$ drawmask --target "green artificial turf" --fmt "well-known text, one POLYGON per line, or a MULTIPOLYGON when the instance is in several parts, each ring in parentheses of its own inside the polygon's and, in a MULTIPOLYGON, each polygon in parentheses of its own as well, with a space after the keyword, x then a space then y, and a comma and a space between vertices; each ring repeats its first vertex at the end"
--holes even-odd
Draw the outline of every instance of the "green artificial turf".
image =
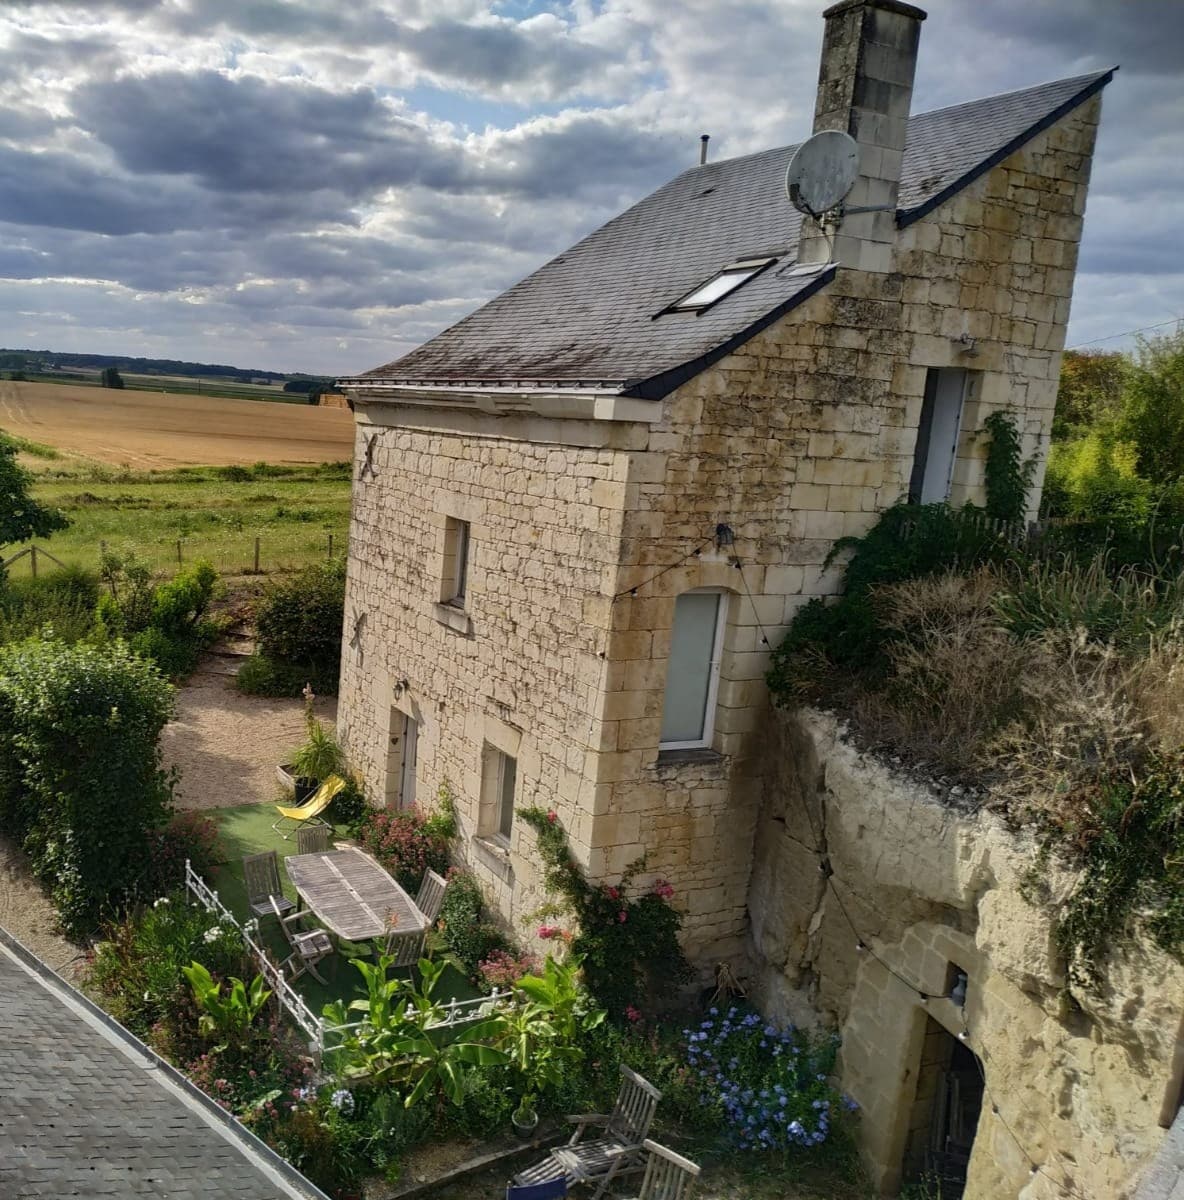
MULTIPOLYGON (((208 814, 218 826, 222 860, 211 882, 222 901, 237 919, 244 923, 249 917, 242 863, 243 856, 275 850, 281 860, 279 873, 284 894, 295 901, 297 897, 284 869, 282 859, 297 852, 295 836, 286 840, 270 827, 279 815, 273 803, 262 803, 210 810, 208 814)), ((374 959, 372 943, 350 943, 334 937, 339 952, 317 966, 328 982, 321 985, 307 972, 293 984, 314 1014, 320 1016, 325 1004, 338 999, 349 1001, 364 995, 361 975, 350 962, 350 958, 374 959)), ((479 994, 461 972, 450 966, 441 981, 439 995, 443 999, 469 999, 479 994)), ((260 938, 278 962, 291 953, 274 917, 260 919, 260 938)), ((349 836, 344 826, 335 826, 331 838, 342 839, 349 836)))

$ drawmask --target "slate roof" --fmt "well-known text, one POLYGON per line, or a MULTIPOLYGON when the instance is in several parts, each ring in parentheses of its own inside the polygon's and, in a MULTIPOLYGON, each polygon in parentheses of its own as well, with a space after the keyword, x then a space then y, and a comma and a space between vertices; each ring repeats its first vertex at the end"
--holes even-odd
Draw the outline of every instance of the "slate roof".
MULTIPOLYGON (((524 385, 603 385, 630 395, 659 397, 734 348, 829 281, 833 272, 807 277, 792 274, 800 217, 784 196, 784 176, 794 145, 689 169, 461 321, 402 358, 342 384, 365 387, 366 383, 524 385), (734 261, 776 254, 781 260, 706 311, 656 314, 734 261)), ((951 196, 1105 85, 1113 70, 1058 81, 911 117, 902 171, 898 221, 905 226, 951 196)))
POLYGON ((169 1200, 323 1200, 327 1198, 129 1034, 0 930, 0 1197, 9 1200, 26 1197, 86 1197, 157 1197, 169 1200))

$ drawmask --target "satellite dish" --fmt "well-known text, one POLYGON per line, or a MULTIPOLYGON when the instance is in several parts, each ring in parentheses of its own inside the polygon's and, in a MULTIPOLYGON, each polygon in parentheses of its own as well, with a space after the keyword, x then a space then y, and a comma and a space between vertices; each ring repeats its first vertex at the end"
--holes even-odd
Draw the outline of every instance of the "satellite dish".
POLYGON ((791 160, 786 174, 785 187, 790 201, 798 211, 815 218, 837 207, 852 189, 858 175, 859 157, 858 144, 848 134, 838 131, 823 131, 814 135, 798 147, 791 160))

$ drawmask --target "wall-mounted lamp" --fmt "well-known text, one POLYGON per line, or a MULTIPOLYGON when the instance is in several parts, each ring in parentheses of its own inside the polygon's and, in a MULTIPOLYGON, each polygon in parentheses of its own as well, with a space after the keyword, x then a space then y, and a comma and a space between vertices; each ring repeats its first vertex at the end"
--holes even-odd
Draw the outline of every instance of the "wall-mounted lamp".
POLYGON ((968 981, 967 973, 959 971, 956 976, 955 982, 949 993, 949 998, 957 1007, 961 1008, 965 1007, 967 995, 968 981))
POLYGON ((395 681, 392 690, 394 699, 399 699, 405 691, 409 691, 411 684, 406 678, 395 681))
POLYGON ((733 529, 727 523, 718 523, 715 529, 715 545, 717 549, 734 546, 735 538, 733 529))

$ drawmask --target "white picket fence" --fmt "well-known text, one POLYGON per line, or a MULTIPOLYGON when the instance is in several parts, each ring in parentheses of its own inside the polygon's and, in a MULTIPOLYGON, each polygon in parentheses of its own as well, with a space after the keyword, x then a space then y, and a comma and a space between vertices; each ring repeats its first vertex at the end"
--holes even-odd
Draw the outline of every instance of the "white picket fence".
MULTIPOLYGON (((313 1013, 249 929, 244 928, 200 875, 193 870, 190 861, 185 862, 185 889, 206 909, 237 930, 264 979, 283 1009, 308 1038, 310 1051, 319 1064, 325 1051, 368 1024, 365 1020, 343 1024, 329 1024, 313 1013)), ((428 1029, 458 1027, 484 1018, 509 1002, 512 993, 495 990, 491 994, 463 1000, 454 1000, 442 1006, 443 1016, 429 1025, 428 1029)))

